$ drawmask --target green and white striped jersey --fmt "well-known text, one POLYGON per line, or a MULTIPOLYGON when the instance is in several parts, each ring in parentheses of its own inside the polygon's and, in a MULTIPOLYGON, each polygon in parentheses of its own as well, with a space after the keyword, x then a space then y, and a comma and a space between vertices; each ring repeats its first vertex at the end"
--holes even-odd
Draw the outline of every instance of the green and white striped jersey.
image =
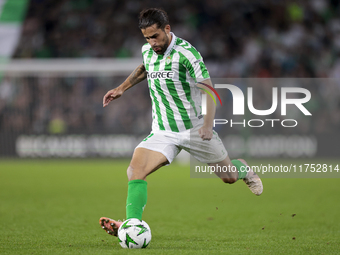
POLYGON ((184 40, 177 37, 172 32, 172 41, 163 55, 156 54, 148 43, 142 47, 143 61, 147 72, 147 76, 152 104, 152 113, 153 117, 152 130, 163 130, 175 132, 182 132, 195 126, 203 116, 201 114, 201 93, 196 84, 197 81, 201 81, 209 78, 209 74, 205 66, 202 58, 200 54, 191 44, 184 40))

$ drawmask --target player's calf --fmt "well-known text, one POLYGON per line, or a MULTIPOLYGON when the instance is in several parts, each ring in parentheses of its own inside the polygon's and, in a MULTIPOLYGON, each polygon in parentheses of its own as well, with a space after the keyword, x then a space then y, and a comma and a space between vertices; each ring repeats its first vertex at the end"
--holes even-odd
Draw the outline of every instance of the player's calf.
POLYGON ((213 172, 225 183, 232 184, 236 182, 239 178, 238 177, 238 172, 233 168, 229 158, 226 158, 226 159, 218 163, 210 163, 208 164, 212 172, 213 172))
POLYGON ((231 177, 227 177, 225 178, 221 178, 221 180, 225 183, 231 184, 235 183, 238 179, 239 178, 231 177))

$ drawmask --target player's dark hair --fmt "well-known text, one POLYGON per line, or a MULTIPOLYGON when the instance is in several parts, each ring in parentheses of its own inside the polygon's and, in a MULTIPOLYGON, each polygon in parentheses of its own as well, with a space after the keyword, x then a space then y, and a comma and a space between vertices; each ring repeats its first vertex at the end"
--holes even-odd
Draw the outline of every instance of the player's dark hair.
POLYGON ((144 10, 140 12, 139 21, 139 28, 141 29, 145 29, 155 24, 157 24, 157 28, 164 30, 165 26, 169 24, 169 21, 167 13, 163 10, 158 8, 151 8, 147 9, 144 9, 144 10))

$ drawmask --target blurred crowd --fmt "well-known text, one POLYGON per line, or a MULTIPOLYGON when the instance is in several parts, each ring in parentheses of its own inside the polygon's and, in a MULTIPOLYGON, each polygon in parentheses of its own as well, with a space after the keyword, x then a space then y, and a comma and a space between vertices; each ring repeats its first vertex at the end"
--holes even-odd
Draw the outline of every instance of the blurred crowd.
POLYGON ((140 48, 145 41, 138 27, 138 14, 145 7, 161 7, 167 11, 172 29, 175 34, 189 41, 200 51, 206 62, 210 64, 210 72, 215 77, 330 77, 339 76, 340 70, 339 56, 340 52, 340 0, 227 0, 161 0, 157 1, 145 0, 128 0, 124 1, 114 0, 31 0, 23 27, 21 39, 14 58, 91 58, 114 57, 122 58, 141 57, 140 48))
POLYGON ((61 77, 47 76, 45 77, 5 77, 0 87, 0 131, 13 131, 17 133, 41 134, 46 133, 54 134, 73 133, 113 133, 117 132, 124 133, 146 134, 150 131, 151 117, 150 109, 151 105, 149 98, 147 85, 145 81, 129 91, 126 100, 118 100, 104 109, 102 105, 102 99, 104 95, 114 85, 119 84, 123 81, 123 77, 61 77))
MULTIPOLYGON (((231 78, 277 78, 281 77, 312 78, 340 78, 340 2, 336 0, 298 0, 294 1, 274 0, 225 0, 175 0, 171 1, 131 0, 124 1, 114 0, 31 0, 23 27, 22 34, 13 58, 27 59, 48 58, 141 58, 141 47, 145 42, 138 26, 138 14, 145 7, 162 7, 168 13, 172 30, 176 35, 189 41, 200 51, 212 77, 231 78)), ((103 110, 102 105, 102 98, 106 91, 120 84, 125 77, 100 76, 96 77, 14 77, 4 76, 0 85, 0 132, 9 130, 28 133, 53 133, 51 134, 86 132, 147 134, 151 127, 151 105, 146 81, 127 92, 124 100, 118 100, 103 110)), ((303 118, 297 113, 297 117, 301 121, 295 130, 282 129, 282 132, 306 133, 313 132, 320 134, 339 131, 340 125, 340 84, 327 81, 325 85, 309 85, 313 97, 307 105, 314 113, 313 118, 303 118)), ((271 87, 260 83, 254 92, 254 106, 267 110, 271 105, 271 87)), ((232 101, 229 94, 222 93, 228 105, 230 108, 232 101)), ((252 132, 270 132, 274 129, 264 128, 252 132)), ((221 118, 233 118, 230 114, 221 118)), ((217 115, 222 111, 219 107, 217 115)))

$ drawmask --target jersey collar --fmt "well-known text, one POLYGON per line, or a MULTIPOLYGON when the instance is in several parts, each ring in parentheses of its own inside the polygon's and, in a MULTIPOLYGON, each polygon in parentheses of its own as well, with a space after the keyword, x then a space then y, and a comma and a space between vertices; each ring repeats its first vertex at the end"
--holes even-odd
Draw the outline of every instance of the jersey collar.
POLYGON ((176 39, 176 35, 175 37, 174 33, 170 32, 172 36, 172 38, 171 42, 168 47, 166 51, 164 52, 164 56, 165 56, 169 55, 173 48, 175 44, 176 39))

